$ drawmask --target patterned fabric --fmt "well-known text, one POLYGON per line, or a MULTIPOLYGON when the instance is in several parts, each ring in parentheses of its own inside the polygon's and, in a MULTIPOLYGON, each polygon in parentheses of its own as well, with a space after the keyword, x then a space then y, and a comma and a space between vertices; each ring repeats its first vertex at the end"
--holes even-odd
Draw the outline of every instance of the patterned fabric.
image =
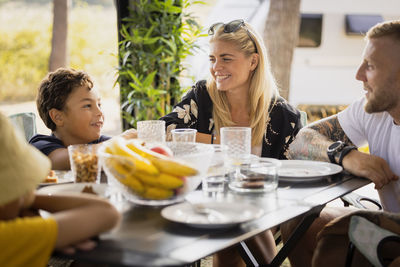
MULTIPOLYGON (((212 112, 213 104, 206 88, 206 81, 203 80, 196 83, 188 93, 183 98, 181 102, 176 105, 171 113, 161 118, 166 121, 167 136, 173 128, 192 128, 201 133, 210 134, 214 131, 214 122, 212 116, 212 112)), ((286 102, 283 98, 278 97, 276 101, 271 101, 275 104, 270 106, 270 114, 266 128, 266 137, 263 142, 261 157, 270 157, 282 159, 286 159, 286 152, 290 143, 293 141, 294 137, 302 127, 300 112, 286 102)))

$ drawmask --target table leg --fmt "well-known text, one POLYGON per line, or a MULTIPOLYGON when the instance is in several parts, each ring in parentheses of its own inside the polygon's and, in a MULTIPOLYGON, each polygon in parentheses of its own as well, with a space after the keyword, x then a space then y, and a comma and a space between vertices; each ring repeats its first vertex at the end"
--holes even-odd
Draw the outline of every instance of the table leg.
POLYGON ((244 241, 241 241, 237 247, 239 253, 246 265, 247 266, 251 266, 258 267, 259 265, 257 261, 244 241))
POLYGON ((309 211, 296 228, 278 253, 273 260, 268 266, 280 266, 287 257, 288 255, 297 244, 298 242, 308 229, 314 221, 315 219, 319 217, 321 211, 325 206, 326 205, 321 205, 313 208, 309 211))
MULTIPOLYGON (((314 221, 319 216, 321 211, 325 205, 321 205, 313 208, 308 212, 293 232, 286 243, 285 243, 281 249, 269 265, 265 265, 267 266, 280 266, 287 257, 288 255, 296 245, 297 243, 314 221)), ((246 266, 264 266, 264 265, 259 265, 258 263, 247 246, 243 240, 237 247, 240 254, 242 258, 246 264, 246 266)))

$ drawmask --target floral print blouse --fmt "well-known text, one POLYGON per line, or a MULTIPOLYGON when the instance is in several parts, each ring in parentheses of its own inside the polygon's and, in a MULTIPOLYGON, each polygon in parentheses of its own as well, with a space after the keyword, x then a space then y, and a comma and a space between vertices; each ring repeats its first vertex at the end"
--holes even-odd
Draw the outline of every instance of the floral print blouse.
MULTIPOLYGON (((199 133, 211 134, 214 129, 214 124, 212 116, 212 112, 213 104, 206 88, 206 81, 203 80, 196 83, 188 93, 183 98, 181 102, 176 105, 171 113, 160 119, 166 121, 167 136, 173 128, 195 128, 199 133)), ((261 156, 282 159, 286 159, 286 152, 290 144, 294 139, 295 136, 302 127, 300 113, 299 111, 289 104, 283 98, 279 97, 270 108, 270 115, 266 124, 266 137, 263 142, 261 156)))

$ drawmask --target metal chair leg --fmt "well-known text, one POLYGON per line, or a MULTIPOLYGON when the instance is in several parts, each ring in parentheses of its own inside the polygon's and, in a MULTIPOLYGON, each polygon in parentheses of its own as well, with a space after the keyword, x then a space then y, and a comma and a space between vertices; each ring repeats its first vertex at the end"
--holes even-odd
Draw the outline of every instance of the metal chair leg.
POLYGON ((353 243, 351 242, 349 242, 348 250, 347 252, 345 264, 345 267, 351 267, 354 254, 355 247, 353 243))

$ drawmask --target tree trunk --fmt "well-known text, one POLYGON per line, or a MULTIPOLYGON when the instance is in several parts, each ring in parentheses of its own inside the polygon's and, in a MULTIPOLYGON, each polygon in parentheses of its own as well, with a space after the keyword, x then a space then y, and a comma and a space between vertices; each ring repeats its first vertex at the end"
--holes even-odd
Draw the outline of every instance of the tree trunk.
POLYGON ((67 42, 68 20, 68 0, 53 0, 53 23, 51 51, 49 63, 49 71, 53 71, 60 67, 65 67, 67 64, 67 42))
POLYGON ((271 63, 272 73, 276 80, 281 96, 288 100, 290 88, 290 80, 291 66, 294 49, 297 45, 300 21, 300 0, 270 0, 270 6, 268 15, 266 21, 264 33, 264 38, 267 48, 267 52, 271 63))

